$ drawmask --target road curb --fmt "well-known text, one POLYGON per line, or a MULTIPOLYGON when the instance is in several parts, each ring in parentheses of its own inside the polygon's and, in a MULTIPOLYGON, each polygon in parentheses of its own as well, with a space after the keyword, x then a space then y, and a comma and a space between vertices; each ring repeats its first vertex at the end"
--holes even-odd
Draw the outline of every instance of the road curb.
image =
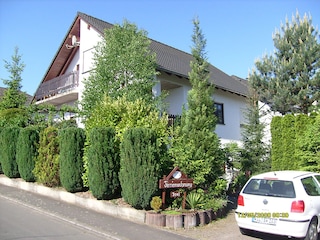
POLYGON ((0 177, 0 184, 21 189, 26 191, 35 193, 55 199, 82 207, 102 213, 141 223, 145 223, 145 211, 123 206, 116 205, 107 201, 87 198, 81 197, 74 194, 68 192, 63 189, 57 189, 44 186, 37 183, 27 182, 22 179, 18 178, 11 179, 2 174, 0 177))

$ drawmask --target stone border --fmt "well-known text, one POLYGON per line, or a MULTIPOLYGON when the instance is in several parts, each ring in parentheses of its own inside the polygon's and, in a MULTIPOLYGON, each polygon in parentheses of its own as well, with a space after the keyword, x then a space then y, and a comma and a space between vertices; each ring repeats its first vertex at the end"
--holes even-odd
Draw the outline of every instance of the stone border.
POLYGON ((59 189, 47 187, 35 182, 27 182, 22 179, 18 178, 9 178, 2 174, 0 176, 0 184, 12 187, 19 188, 23 190, 35 193, 55 199, 61 201, 72 204, 89 209, 102 213, 141 223, 145 223, 145 214, 146 214, 144 210, 137 210, 133 208, 129 207, 122 206, 116 205, 107 201, 87 198, 81 197, 75 194, 67 192, 63 189, 59 189))

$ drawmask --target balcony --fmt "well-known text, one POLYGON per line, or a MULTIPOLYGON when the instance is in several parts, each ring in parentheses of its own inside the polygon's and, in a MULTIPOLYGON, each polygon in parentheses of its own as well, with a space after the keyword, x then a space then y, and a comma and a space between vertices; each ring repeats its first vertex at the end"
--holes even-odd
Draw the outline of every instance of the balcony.
POLYGON ((78 71, 74 71, 60 76, 55 78, 48 81, 43 82, 37 90, 35 95, 35 99, 37 104, 42 103, 49 103, 54 105, 58 105, 69 102, 74 101, 78 99, 78 92, 77 88, 79 83, 79 76, 78 71))

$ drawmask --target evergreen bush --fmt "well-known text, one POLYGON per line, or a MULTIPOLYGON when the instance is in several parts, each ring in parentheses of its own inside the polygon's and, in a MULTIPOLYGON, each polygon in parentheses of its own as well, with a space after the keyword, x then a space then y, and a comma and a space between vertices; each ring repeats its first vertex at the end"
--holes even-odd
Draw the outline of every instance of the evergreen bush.
POLYGON ((41 131, 40 134, 39 153, 36 159, 35 166, 33 172, 36 178, 36 181, 41 183, 47 186, 51 187, 60 186, 59 169, 59 150, 58 135, 58 131, 56 127, 49 126, 41 131))
POLYGON ((296 164, 295 164, 297 160, 295 158, 296 141, 295 116, 292 114, 286 114, 282 119, 282 142, 281 146, 283 153, 281 168, 281 170, 292 170, 294 169, 296 164))
POLYGON ((281 123, 282 121, 282 117, 278 116, 276 116, 272 118, 271 125, 272 148, 271 151, 271 161, 272 159, 271 166, 272 170, 281 170, 282 166, 281 167, 283 154, 282 145, 282 127, 281 123))
POLYGON ((74 127, 66 128, 59 131, 59 135, 60 163, 60 177, 61 185, 69 192, 75 192, 83 190, 82 172, 83 174, 83 160, 82 162, 83 155, 83 151, 85 138, 85 134, 83 129, 74 127))
POLYGON ((90 145, 88 146, 86 155, 88 163, 88 178, 89 188, 95 198, 100 199, 109 199, 120 193, 120 188, 119 177, 118 177, 120 165, 119 154, 119 144, 115 136, 115 130, 110 127, 95 127, 89 132, 90 145))
MULTIPOLYGON (((0 174, 3 174, 2 165, 1 164, 3 156, 2 152, 2 148, 0 147, 0 174)), ((3 128, 1 126, 0 129, 0 145, 1 147, 3 145, 1 141, 2 141, 1 133, 3 128)))
POLYGON ((20 128, 18 127, 6 127, 2 130, 1 135, 1 144, 2 162, 1 160, 2 165, 2 169, 5 175, 10 178, 15 178, 19 177, 18 164, 17 166, 16 157, 16 145, 19 133, 20 128))
POLYGON ((136 208, 147 208, 153 195, 158 191, 158 181, 160 177, 160 161, 161 155, 158 147, 157 146, 157 136, 154 130, 141 127, 129 129, 125 132, 123 141, 120 148, 121 161, 120 164, 121 166, 119 176, 122 189, 122 197, 131 205, 136 208))
POLYGON ((16 158, 18 166, 18 168, 21 178, 28 182, 32 182, 35 181, 35 177, 33 173, 33 172, 35 165, 35 160, 38 155, 39 139, 40 129, 36 127, 31 126, 31 127, 22 128, 19 133, 18 139, 17 141, 16 158))

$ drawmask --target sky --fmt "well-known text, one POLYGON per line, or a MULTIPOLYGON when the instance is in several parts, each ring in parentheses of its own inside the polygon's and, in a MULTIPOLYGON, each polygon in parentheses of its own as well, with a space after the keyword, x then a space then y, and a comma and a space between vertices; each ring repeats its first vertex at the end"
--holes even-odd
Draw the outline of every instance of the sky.
POLYGON ((18 47, 22 62, 26 65, 22 74, 22 90, 33 96, 37 89, 76 16, 79 11, 113 24, 121 24, 126 20, 137 25, 139 29, 146 30, 149 38, 189 53, 191 53, 193 28, 192 20, 197 16, 200 21, 200 27, 206 40, 206 51, 209 62, 216 67, 229 75, 235 75, 242 78, 247 78, 250 71, 254 66, 255 61, 265 54, 272 54, 274 47, 272 36, 276 29, 280 29, 281 25, 288 18, 290 22, 293 16, 298 11, 301 17, 305 14, 311 15, 313 26, 320 28, 320 0, 0 0, 0 87, 5 87, 2 79, 10 79, 10 73, 4 68, 5 60, 11 62, 15 47, 18 47))

